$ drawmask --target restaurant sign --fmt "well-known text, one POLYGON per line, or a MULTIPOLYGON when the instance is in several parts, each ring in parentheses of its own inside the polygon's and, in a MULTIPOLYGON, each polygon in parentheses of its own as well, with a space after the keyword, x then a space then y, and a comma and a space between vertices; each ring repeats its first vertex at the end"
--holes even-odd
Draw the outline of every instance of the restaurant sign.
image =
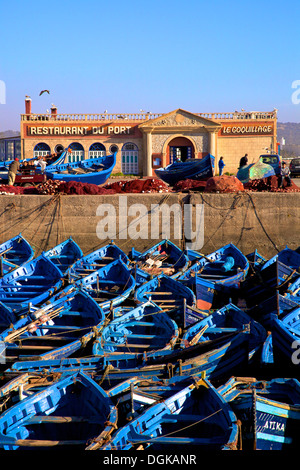
POLYGON ((58 136, 77 135, 120 135, 118 134, 125 135, 131 134, 134 130, 132 126, 119 126, 113 125, 111 126, 28 126, 27 131, 27 135, 31 136, 40 135, 48 136, 52 135, 58 136))
POLYGON ((264 125, 257 125, 259 124, 251 125, 240 125, 234 124, 236 125, 229 125, 231 126, 226 125, 222 126, 221 131, 221 135, 224 136, 228 136, 249 135, 273 135, 273 125, 268 124, 268 125, 262 124, 264 125))

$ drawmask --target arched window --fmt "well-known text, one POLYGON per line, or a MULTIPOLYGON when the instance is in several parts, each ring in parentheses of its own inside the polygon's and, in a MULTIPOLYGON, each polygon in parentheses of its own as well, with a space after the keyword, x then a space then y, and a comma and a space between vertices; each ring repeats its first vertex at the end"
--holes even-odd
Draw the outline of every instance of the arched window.
POLYGON ((76 162, 84 159, 84 151, 83 147, 80 143, 76 142, 73 142, 69 147, 72 151, 72 153, 69 153, 68 160, 71 164, 71 162, 76 162))
POLYGON ((33 156, 36 158, 40 156, 45 156, 50 155, 50 146, 45 143, 39 143, 34 147, 33 156))
POLYGON ((94 158, 101 157, 106 155, 106 151, 105 146, 101 143, 94 143, 90 146, 89 151, 89 158, 94 158))
POLYGON ((137 145, 132 143, 127 143, 123 145, 121 153, 122 165, 122 172, 125 174, 138 174, 139 170, 138 157, 138 153, 139 153, 137 145))

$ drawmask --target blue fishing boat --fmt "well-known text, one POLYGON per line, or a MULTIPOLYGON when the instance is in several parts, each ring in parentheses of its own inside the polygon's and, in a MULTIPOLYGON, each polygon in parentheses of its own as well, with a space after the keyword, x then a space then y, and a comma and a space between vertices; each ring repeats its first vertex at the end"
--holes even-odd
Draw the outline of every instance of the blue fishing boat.
POLYGON ((9 325, 10 325, 16 321, 16 317, 14 313, 11 308, 1 302, 0 303, 0 333, 5 329, 9 327, 9 325))
POLYGON ((254 378, 237 378, 233 377, 223 386, 216 389, 230 405, 237 417, 242 422, 242 435, 243 447, 247 450, 287 450, 298 449, 299 445, 300 395, 300 385, 299 381, 293 378, 289 379, 276 378, 269 381, 259 381, 254 378))
POLYGON ((161 403, 157 403, 147 409, 135 419, 112 435, 110 441, 102 446, 100 450, 127 450, 148 449, 155 451, 169 452, 180 451, 184 449, 226 450, 237 449, 238 443, 238 429, 235 416, 230 407, 208 380, 198 379, 193 383, 182 383, 182 389, 176 392, 161 403))
POLYGON ((174 381, 193 375, 205 374, 209 380, 222 379, 231 373, 245 366, 248 362, 248 339, 249 333, 247 329, 243 332, 227 334, 221 338, 197 344, 188 348, 174 351, 170 350, 160 351, 159 355, 148 358, 144 354, 124 353, 112 353, 102 356, 96 356, 68 358, 57 360, 17 361, 4 371, 4 375, 10 377, 24 373, 47 374, 59 373, 67 375, 80 370, 90 374, 105 388, 113 386, 123 380, 138 376, 140 380, 147 379, 155 377, 159 379, 168 379, 172 377, 174 381))
POLYGON ((272 330, 272 326, 274 318, 282 318, 298 306, 298 303, 293 300, 292 298, 282 295, 278 292, 274 293, 276 294, 269 297, 267 295, 267 298, 248 310, 248 314, 254 319, 260 323, 267 329, 272 330))
POLYGON ((268 332, 268 335, 265 341, 264 340, 263 348, 262 348, 260 361, 262 366, 265 367, 269 367, 274 366, 273 342, 272 336, 272 332, 268 332))
POLYGON ((250 363, 254 355, 259 351, 260 351, 267 336, 267 333, 265 329, 262 325, 251 318, 248 314, 237 307, 233 304, 229 304, 212 313, 205 318, 190 326, 182 336, 181 347, 185 348, 198 343, 200 341, 206 341, 217 338, 226 333, 230 333, 234 332, 243 331, 245 327, 249 328, 249 354, 248 358, 250 363))
POLYGON ((7 273, 29 261, 33 259, 34 255, 34 250, 26 239, 20 234, 8 240, 0 245, 0 275, 1 277, 7 273))
POLYGON ((257 305, 268 298, 274 296, 278 292, 283 296, 289 288, 290 284, 294 282, 298 276, 295 270, 281 262, 276 257, 270 265, 266 263, 258 273, 248 276, 241 286, 241 295, 245 298, 248 308, 250 308, 257 305))
POLYGON ((53 263, 59 267, 63 274, 65 274, 71 265, 72 265, 83 256, 83 252, 77 243, 70 236, 70 238, 50 249, 44 252, 44 256, 50 259, 53 263))
POLYGON ((290 249, 286 246, 283 250, 280 251, 274 256, 265 262, 264 267, 267 267, 273 263, 277 260, 294 270, 298 270, 300 266, 300 253, 299 253, 295 250, 290 249))
POLYGON ((201 255, 188 270, 179 277, 180 280, 185 281, 196 277, 213 283, 216 290, 221 290, 222 292, 226 292, 234 288, 238 288, 241 282, 245 279, 249 269, 249 262, 247 259, 239 249, 231 243, 226 245, 208 255, 201 255))
POLYGON ((49 449, 53 447, 85 449, 88 441, 96 437, 108 436, 115 430, 117 421, 117 411, 110 398, 107 394, 92 378, 81 372, 63 378, 53 383, 44 389, 35 393, 20 401, 0 415, 0 446, 5 450, 28 449, 38 448, 49 449))
POLYGON ((294 366, 299 367, 300 359, 299 348, 300 350, 300 307, 298 306, 282 318, 281 319, 277 318, 273 321, 272 335, 273 347, 274 361, 277 357, 278 362, 287 364, 292 367, 294 366))
POLYGON ((103 310, 111 309, 125 301, 134 290, 135 288, 135 281, 127 265, 120 259, 119 259, 74 282, 74 285, 84 290, 92 296, 99 304, 103 310))
POLYGON ((46 167, 45 172, 48 179, 64 181, 66 182, 73 181, 99 185, 104 184, 111 174, 116 163, 116 151, 114 154, 96 158, 83 160, 78 162, 57 164, 46 167))
POLYGON ((154 275, 165 274, 175 279, 189 267, 189 260, 182 250, 169 240, 164 239, 147 250, 142 253, 136 252, 136 250, 132 249, 130 257, 135 263, 140 270, 144 271, 149 275, 154 275))
POLYGON ((0 334, 0 341, 4 341, 6 362, 25 359, 53 359, 66 357, 85 350, 86 346, 97 334, 97 330, 104 324, 105 318, 104 313, 97 303, 86 293, 77 289, 61 297, 58 296, 56 300, 49 301, 22 318, 0 334))
POLYGON ((187 179, 198 180, 204 180, 209 178, 213 176, 214 168, 214 162, 215 158, 209 154, 207 156, 201 159, 189 159, 184 162, 180 161, 176 161, 164 168, 156 169, 155 172, 158 177, 171 186, 173 186, 179 181, 187 179))
POLYGON ((92 273, 116 260, 120 259, 127 265, 129 262, 129 258, 115 243, 111 242, 103 247, 93 251, 77 260, 69 269, 67 273, 69 279, 80 279, 92 273))
POLYGON ((162 309, 172 314, 172 318, 177 322, 182 324, 184 321, 184 305, 186 304, 192 306, 196 306, 196 299, 194 294, 190 288, 177 280, 162 274, 160 274, 144 284, 140 286, 135 290, 134 297, 137 302, 143 303, 149 300, 151 300, 162 309))
POLYGON ((261 270, 262 267, 265 263, 267 261, 265 257, 263 257, 255 248, 255 250, 247 255, 246 256, 249 262, 250 271, 256 272, 261 270))
POLYGON ((36 305, 43 302, 62 286, 62 279, 63 275, 60 269, 49 259, 42 254, 38 257, 17 268, 13 271, 7 274, 0 279, 0 301, 11 308, 19 314, 27 310, 29 303, 36 305))
POLYGON ((179 330, 176 324, 165 312, 161 311, 159 307, 152 302, 148 301, 111 321, 102 331, 98 338, 95 340, 92 351, 93 355, 100 355, 107 354, 111 352, 121 352, 128 353, 136 352, 140 353, 144 352, 148 356, 154 350, 160 350, 173 349, 179 337, 179 330))
POLYGON ((291 281, 288 285, 285 293, 285 297, 289 299, 290 301, 295 302, 298 304, 300 304, 300 276, 298 275, 296 275, 291 281))

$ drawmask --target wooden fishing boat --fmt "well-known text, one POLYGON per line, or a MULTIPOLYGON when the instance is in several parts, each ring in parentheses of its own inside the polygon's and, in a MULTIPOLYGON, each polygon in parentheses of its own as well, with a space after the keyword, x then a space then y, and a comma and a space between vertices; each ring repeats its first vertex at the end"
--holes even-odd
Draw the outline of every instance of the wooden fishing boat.
POLYGON ((196 305, 196 299, 194 294, 191 289, 182 283, 163 274, 160 274, 144 284, 140 286, 135 290, 134 297, 137 302, 143 303, 148 300, 152 300, 156 304, 163 310, 167 311, 178 324, 182 324, 184 320, 184 304, 192 306, 196 305))
POLYGON ((172 452, 187 449, 224 450, 237 449, 238 441, 238 429, 235 416, 230 407, 208 380, 198 379, 193 383, 182 383, 182 388, 161 403, 157 403, 147 409, 135 419, 112 435, 110 441, 102 446, 100 450, 123 450, 150 449, 154 451, 172 452))
POLYGON ((223 386, 216 389, 231 406, 238 419, 242 421, 242 430, 243 446, 245 443, 245 449, 262 450, 287 450, 297 449, 299 445, 300 393, 300 385, 299 381, 293 378, 289 379, 276 378, 269 381, 258 381, 254 378, 237 378, 233 377, 223 386))
POLYGON ((238 288, 241 281, 245 279, 249 269, 249 262, 240 250, 231 243, 226 245, 206 256, 202 255, 188 270, 179 277, 179 279, 184 281, 196 276, 207 281, 213 282, 215 289, 225 292, 233 288, 238 288))
POLYGON ((127 265, 129 262, 129 257, 114 243, 112 242, 82 257, 72 264, 69 269, 67 273, 69 279, 80 279, 92 273, 118 259, 120 259, 127 265))
POLYGON ((298 277, 296 271, 292 268, 282 263, 278 259, 274 259, 272 263, 267 265, 265 264, 258 273, 250 275, 241 285, 241 295, 245 298, 248 308, 250 308, 257 305, 268 298, 274 296, 278 292, 283 296, 287 291, 291 283, 298 277))
POLYGON ((135 281, 127 265, 120 259, 118 259, 83 278, 75 281, 74 285, 84 290, 92 296, 104 311, 111 309, 125 301, 134 290, 135 288, 135 281))
POLYGON ((13 271, 7 274, 0 279, 0 301, 14 310, 18 314, 28 310, 28 304, 36 305, 43 302, 61 287, 63 274, 59 268, 49 259, 42 254, 38 257, 17 268, 13 271))
POLYGON ((269 367, 269 368, 274 365, 274 361, 273 346, 272 332, 268 332, 268 336, 264 342, 263 347, 261 353, 261 357, 260 361, 262 366, 265 367, 269 367))
POLYGON ((47 449, 58 446, 62 448, 85 448, 88 441, 102 434, 108 436, 115 429, 117 421, 117 411, 110 398, 107 394, 99 385, 83 372, 79 372, 65 377, 53 383, 44 389, 18 402, 0 415, 0 446, 5 450, 28 449, 38 448, 47 449))
POLYGON ((186 162, 176 161, 164 168, 160 168, 155 170, 156 175, 169 185, 173 186, 179 181, 187 179, 198 180, 204 180, 209 178, 213 176, 214 162, 215 158, 209 154, 207 156, 201 159, 188 159, 186 162))
POLYGON ((73 181, 99 185, 104 184, 111 174, 116 163, 116 151, 114 154, 91 159, 82 160, 78 162, 58 164, 46 167, 45 172, 48 179, 64 181, 66 182, 73 181))
POLYGON ((168 315, 152 302, 148 301, 111 321, 102 331, 98 338, 95 340, 92 351, 93 355, 101 355, 113 352, 136 352, 140 353, 144 352, 148 356, 154 350, 158 350, 173 349, 179 337, 179 330, 176 324, 168 315))
POLYGON ((278 260, 285 265, 288 266, 293 269, 298 271, 300 266, 300 253, 299 253, 295 250, 290 249, 286 246, 283 250, 279 251, 276 255, 265 262, 264 267, 266 267, 278 260))
POLYGON ((282 318, 298 306, 298 303, 293 300, 292 298, 281 295, 278 291, 273 295, 263 300, 258 304, 248 310, 249 316, 256 320, 260 323, 267 329, 272 330, 272 326, 274 318, 282 318))
POLYGON ((168 379, 172 377, 174 381, 193 375, 205 374, 209 380, 221 379, 238 370, 248 364, 248 339, 249 333, 246 329, 242 332, 227 334, 221 338, 197 344, 185 349, 172 351, 168 350, 160 352, 158 356, 147 358, 144 354, 124 353, 111 353, 104 356, 95 356, 72 358, 65 358, 58 360, 17 361, 4 371, 4 376, 11 378, 24 373, 48 374, 59 373, 66 375, 80 370, 90 374, 105 388, 109 388, 121 381, 137 376, 141 380, 155 377, 159 379, 168 379))
POLYGON ((72 265, 83 256, 83 252, 77 243, 70 236, 70 238, 50 249, 44 252, 44 256, 50 259, 53 263, 59 267, 63 274, 65 274, 71 265, 72 265))
POLYGON ((250 363, 254 355, 259 351, 260 351, 267 336, 267 333, 265 329, 262 325, 251 318, 248 314, 232 304, 228 304, 222 308, 212 313, 205 318, 190 326, 183 335, 181 341, 181 347, 185 348, 198 343, 200 341, 205 341, 217 338, 224 333, 242 331, 247 326, 249 329, 249 354, 248 358, 250 363))
POLYGON ((20 234, 8 240, 0 245, 0 277, 13 270, 27 262, 33 259, 34 255, 34 250, 26 239, 20 234))
POLYGON ((256 272, 261 270, 262 267, 265 263, 267 261, 265 257, 263 257, 255 248, 255 250, 247 255, 246 256, 249 262, 249 265, 250 271, 256 272))
POLYGON ((300 308, 299 306, 280 319, 276 318, 273 322, 272 334, 274 361, 283 362, 292 367, 299 367, 300 360, 299 359, 300 331, 300 308))
POLYGON ((182 250, 169 240, 165 239, 142 253, 137 252, 136 250, 132 249, 131 254, 131 260, 134 261, 138 268, 150 275, 155 276, 161 274, 165 274, 175 279, 188 268, 189 262, 188 258, 182 250))
POLYGON ((1 302, 0 303, 0 332, 9 327, 9 325, 10 325, 16 321, 16 317, 14 313, 11 308, 1 302))
POLYGON ((89 341, 93 339, 97 333, 97 329, 101 327, 105 321, 105 317, 104 313, 97 303, 86 293, 77 289, 63 296, 59 297, 55 300, 49 301, 26 316, 20 319, 0 335, 0 340, 4 342, 6 350, 5 352, 6 362, 25 359, 52 359, 66 357, 78 352, 84 350, 89 341))

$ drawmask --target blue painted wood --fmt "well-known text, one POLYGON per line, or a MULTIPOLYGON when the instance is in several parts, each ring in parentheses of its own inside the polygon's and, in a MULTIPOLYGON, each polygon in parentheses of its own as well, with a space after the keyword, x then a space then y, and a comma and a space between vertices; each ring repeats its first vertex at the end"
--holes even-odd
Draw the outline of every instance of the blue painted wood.
POLYGON ((86 293, 77 289, 73 290, 71 288, 71 292, 51 298, 51 302, 46 303, 26 316, 20 319, 0 334, 0 340, 4 341, 6 349, 5 354, 6 363, 7 362, 25 359, 53 359, 67 357, 74 353, 84 349, 87 343, 93 339, 96 333, 95 329, 100 328, 103 324, 105 320, 105 315, 103 311, 95 301, 86 293))
POLYGON ((281 378, 275 379, 268 381, 257 381, 256 379, 238 378, 233 377, 224 385, 218 388, 218 391, 231 406, 234 412, 242 422, 243 449, 266 450, 288 450, 297 449, 299 445, 300 395, 300 384, 298 380, 281 378))
POLYGON ((34 251, 29 242, 20 234, 14 237, 13 237, 0 245, 0 261, 2 265, 1 270, 1 276, 2 276, 29 261, 33 259, 34 255, 34 251))
POLYGON ((166 350, 174 348, 179 336, 179 330, 175 322, 155 304, 149 301, 127 312, 111 321, 101 332, 101 334, 94 343, 92 353, 95 355, 101 355, 113 352, 122 353, 135 352, 140 353, 145 352, 148 358, 153 351, 166 350))
POLYGON ((198 260, 194 254, 195 261, 189 269, 179 277, 179 280, 183 280, 183 281, 194 278, 197 273, 197 278, 201 278, 214 284, 215 289, 225 292, 233 288, 238 288, 240 283, 245 279, 249 269, 249 262, 247 259, 239 249, 231 243, 230 243, 206 256, 199 254, 198 260))
POLYGON ((62 286, 62 282, 63 274, 59 268, 49 259, 42 254, 38 257, 17 268, 13 271, 7 274, 0 279, 0 301, 14 310, 18 314, 28 311, 28 304, 36 305, 43 302, 62 286))
POLYGON ((262 325, 251 318, 248 314, 237 307, 233 304, 228 304, 222 308, 219 309, 191 326, 187 330, 183 335, 181 343, 182 347, 187 347, 191 344, 197 344, 197 342, 206 341, 220 337, 225 334, 244 330, 245 328, 249 328, 249 337, 248 341, 249 345, 249 354, 248 358, 250 363, 256 353, 261 350, 263 344, 268 334, 262 325))
POLYGON ((235 416, 228 405, 209 381, 201 379, 192 384, 181 383, 182 388, 163 400, 163 403, 157 403, 147 408, 135 419, 117 431, 112 437, 110 441, 103 446, 101 450, 133 450, 137 444, 153 451, 174 452, 174 448, 183 450, 186 444, 190 450, 202 448, 206 450, 220 450, 237 448, 238 438, 238 430, 235 416))
POLYGON ((156 175, 168 184, 173 186, 179 181, 187 179, 199 180, 203 180, 209 178, 213 176, 214 161, 214 157, 209 154, 207 156, 201 159, 190 159, 184 162, 176 161, 164 168, 156 169, 155 171, 156 175))
POLYGON ((66 274, 67 270, 79 259, 83 257, 83 252, 77 243, 70 236, 70 238, 50 249, 44 252, 44 256, 48 258, 61 270, 63 274, 66 274))
POLYGON ((95 298, 104 311, 111 309, 120 304, 129 297, 129 295, 135 290, 135 281, 127 265, 120 259, 118 259, 109 264, 74 282, 74 285, 84 290, 91 295, 91 297, 95 298))
POLYGON ((79 162, 58 164, 46 167, 45 173, 49 179, 70 182, 68 181, 73 181, 85 183, 95 184, 97 185, 104 184, 111 174, 116 163, 116 152, 114 154, 102 157, 83 160, 79 162), (76 173, 76 169, 78 171, 83 170, 79 173, 76 173))
POLYGON ((102 267, 120 258, 127 266, 129 262, 128 257, 123 250, 122 250, 115 244, 112 242, 94 251, 84 256, 83 256, 75 262, 70 267, 67 272, 67 276, 72 280, 79 279, 90 274, 94 271, 96 271, 102 267))
POLYGON ((6 450, 31 449, 35 447, 48 448, 59 445, 66 449, 69 445, 84 449, 88 440, 97 437, 108 435, 114 430, 117 422, 117 411, 110 398, 104 390, 86 374, 79 372, 63 378, 54 382, 46 388, 20 401, 0 415, 0 446, 6 450))

